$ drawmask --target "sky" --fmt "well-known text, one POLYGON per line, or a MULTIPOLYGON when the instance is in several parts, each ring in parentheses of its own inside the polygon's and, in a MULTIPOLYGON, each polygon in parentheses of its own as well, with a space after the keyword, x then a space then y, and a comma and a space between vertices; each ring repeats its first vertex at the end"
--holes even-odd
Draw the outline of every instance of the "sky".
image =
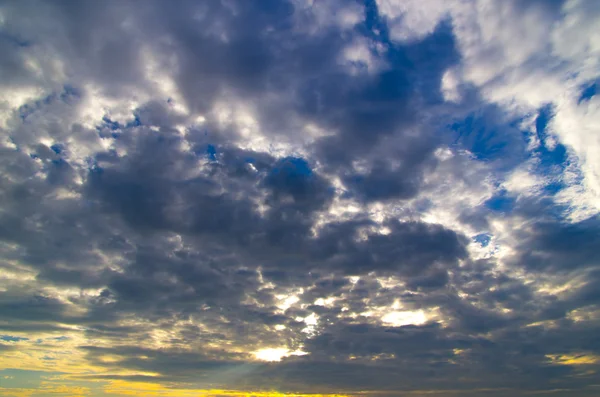
POLYGON ((560 396, 600 396, 600 149, 600 2, 595 0, 134 0, 0 1, 0 395, 11 397, 78 396, 275 397, 560 396))

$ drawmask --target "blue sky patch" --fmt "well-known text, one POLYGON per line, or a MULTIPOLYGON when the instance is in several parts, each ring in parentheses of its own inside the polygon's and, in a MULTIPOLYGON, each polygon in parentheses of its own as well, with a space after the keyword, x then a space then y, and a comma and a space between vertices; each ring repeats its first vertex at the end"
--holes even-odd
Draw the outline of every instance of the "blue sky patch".
POLYGON ((216 161, 217 160, 216 156, 217 152, 215 146, 211 144, 208 144, 207 146, 206 153, 208 158, 212 161, 216 161))
POLYGON ((464 119, 454 123, 449 126, 451 130, 457 133, 455 143, 461 145, 472 153, 479 160, 495 160, 501 158, 506 152, 509 147, 513 156, 515 149, 521 150, 518 140, 522 139, 520 134, 513 135, 508 133, 510 131, 501 131, 500 128, 507 130, 512 130, 511 125, 499 126, 490 124, 485 115, 477 115, 473 113, 464 119))
POLYGON ((50 147, 52 151, 53 151, 57 154, 61 154, 64 149, 63 145, 61 144, 55 144, 50 147))
POLYGON ((540 146, 533 151, 532 155, 536 156, 539 160, 537 171, 542 175, 546 176, 559 174, 563 171, 568 159, 567 150, 563 144, 557 143, 551 148, 546 142, 549 138, 548 125, 554 116, 554 108, 550 105, 546 105, 540 109, 535 122, 536 133, 540 141, 540 146))
POLYGON ((597 91, 597 82, 594 82, 588 86, 583 89, 579 98, 578 103, 580 103, 589 100, 596 95, 597 91))
POLYGON ((489 209, 496 212, 509 213, 513 210, 516 202, 516 198, 509 196, 506 191, 501 191, 485 202, 484 205, 489 209))
POLYGON ((134 116, 134 120, 126 123, 125 128, 137 127, 141 125, 142 125, 139 115, 135 114, 134 116))
POLYGON ((104 116, 102 119, 105 126, 111 130, 114 131, 120 129, 121 127, 119 123, 115 121, 112 121, 108 116, 104 116))
POLYGON ((492 236, 488 234, 484 233, 480 234, 479 234, 473 237, 473 240, 481 245, 481 247, 487 247, 489 244, 491 240, 492 236))
POLYGON ((543 193, 550 195, 554 195, 566 187, 566 185, 562 182, 558 181, 554 181, 550 183, 549 183, 543 187, 543 193))

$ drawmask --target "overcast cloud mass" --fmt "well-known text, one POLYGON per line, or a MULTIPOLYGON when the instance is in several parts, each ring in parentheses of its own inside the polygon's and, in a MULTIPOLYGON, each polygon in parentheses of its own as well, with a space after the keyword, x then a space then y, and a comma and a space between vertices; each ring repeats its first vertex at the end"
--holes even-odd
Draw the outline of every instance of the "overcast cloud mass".
POLYGON ((37 1, 0 1, 0 396, 279 396, 283 393, 358 396, 600 396, 600 112, 600 1, 593 0, 383 0, 37 1))

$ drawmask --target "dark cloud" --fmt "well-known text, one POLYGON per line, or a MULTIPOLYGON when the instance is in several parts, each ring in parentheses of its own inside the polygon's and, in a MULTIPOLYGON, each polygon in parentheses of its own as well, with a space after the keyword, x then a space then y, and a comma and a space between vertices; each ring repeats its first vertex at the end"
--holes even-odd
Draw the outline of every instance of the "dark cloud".
MULTIPOLYGON (((413 40, 393 40, 375 1, 308 5, 301 1, 248 1, 181 2, 175 7, 162 2, 85 2, 7 3, 0 6, 0 84, 9 96, 0 98, 0 308, 1 352, 8 354, 25 345, 37 359, 59 365, 61 360, 46 353, 58 342, 85 354, 85 362, 103 370, 94 375, 69 373, 85 379, 160 382, 175 388, 189 387, 327 393, 374 391, 392 395, 445 390, 472 395, 516 395, 562 389, 582 393, 597 382, 597 326, 600 230, 597 215, 578 222, 563 218, 553 196, 564 188, 570 153, 551 133, 554 108, 549 105, 519 117, 488 101, 482 89, 460 85, 461 103, 445 100, 444 79, 465 61, 455 22, 448 15, 413 40), (512 189, 505 182, 514 171, 526 169, 562 183, 538 195, 512 189), (290 354, 277 362, 258 361, 253 353, 265 348, 285 348, 290 354), (529 121, 535 131, 522 131, 529 121)), ((563 2, 516 2, 513 6, 525 13, 533 6, 554 19, 563 2)), ((581 101, 594 100, 587 86, 581 101)))
POLYGON ((524 266, 534 271, 549 271, 567 272, 582 268, 597 268, 600 261, 596 247, 600 241, 600 225, 596 216, 574 224, 568 224, 558 221, 542 221, 533 225, 521 238, 521 243, 513 261, 518 266, 524 266))

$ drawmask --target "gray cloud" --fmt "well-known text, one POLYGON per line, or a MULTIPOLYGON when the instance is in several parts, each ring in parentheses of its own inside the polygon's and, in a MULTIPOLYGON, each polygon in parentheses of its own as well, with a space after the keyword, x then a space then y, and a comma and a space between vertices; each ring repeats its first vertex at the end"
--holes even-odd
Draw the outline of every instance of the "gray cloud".
MULTIPOLYGON (((84 362, 103 370, 92 379, 166 382, 175 387, 331 393, 370 391, 400 395, 427 390, 504 395, 560 389, 585 395, 598 380, 598 216, 576 221, 563 217, 557 191, 539 189, 523 175, 539 165, 531 179, 546 179, 541 164, 548 160, 565 185, 569 179, 567 159, 558 166, 548 147, 536 147, 527 125, 530 115, 516 114, 489 100, 484 86, 462 83, 459 102, 447 99, 448 71, 465 68, 465 49, 452 14, 436 22, 426 34, 399 41, 392 20, 381 16, 374 2, 324 5, 271 1, 181 2, 175 6, 161 2, 58 2, 9 2, 0 6, 0 87, 11 95, 0 97, 0 292, 0 331, 17 338, 27 334, 30 351, 57 349, 50 342, 33 346, 34 340, 67 335, 84 362), (278 362, 258 361, 254 353, 268 347, 288 350, 278 362)), ((542 7, 553 19, 563 2, 514 2, 524 14, 542 7)), ((9 342, 0 344, 3 354, 14 354, 9 342)), ((70 373, 75 378, 90 379, 90 374, 70 373)))

